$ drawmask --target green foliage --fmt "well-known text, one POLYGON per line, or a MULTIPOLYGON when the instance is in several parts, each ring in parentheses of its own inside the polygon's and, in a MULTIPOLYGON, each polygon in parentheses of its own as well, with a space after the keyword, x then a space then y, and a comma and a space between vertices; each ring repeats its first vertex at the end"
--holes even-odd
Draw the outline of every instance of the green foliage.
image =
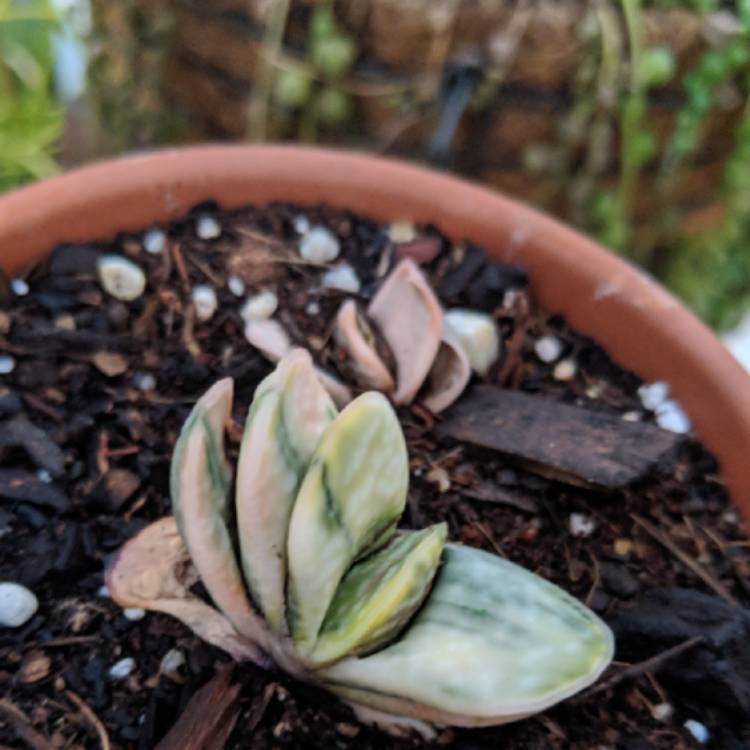
POLYGON ((53 35, 58 25, 58 18, 48 0, 0 0, 0 191, 4 191, 29 181, 45 177, 57 171, 54 155, 62 129, 63 113, 53 93, 53 35))

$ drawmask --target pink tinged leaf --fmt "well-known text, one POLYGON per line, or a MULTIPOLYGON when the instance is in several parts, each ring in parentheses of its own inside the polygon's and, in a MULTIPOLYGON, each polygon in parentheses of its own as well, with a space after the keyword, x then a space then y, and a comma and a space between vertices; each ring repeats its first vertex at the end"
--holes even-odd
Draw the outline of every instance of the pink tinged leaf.
POLYGON ((106 574, 106 583, 113 600, 123 607, 136 607, 159 612, 175 617, 202 639, 221 649, 238 661, 249 660, 267 668, 269 660, 256 643, 240 635, 227 618, 192 594, 189 589, 199 579, 178 530, 174 517, 166 517, 149 525, 121 548, 106 574))
POLYGON ((356 303, 352 300, 347 300, 342 305, 337 315, 334 335, 337 343, 346 353, 352 362, 352 368, 359 384, 364 387, 387 392, 392 391, 395 385, 392 377, 376 350, 374 344, 374 340, 365 320, 359 314, 356 303))
POLYGON ((429 374, 423 404, 434 414, 441 412, 458 399, 465 389, 471 377, 471 367, 467 355, 456 337, 449 329, 445 328, 438 352, 429 374))
POLYGON ((243 570, 254 600, 265 616, 273 631, 277 633, 286 633, 285 612, 286 545, 289 520, 299 484, 323 432, 336 415, 336 408, 320 383, 308 352, 302 349, 295 349, 283 358, 275 370, 258 388, 249 412, 238 462, 236 496, 237 522, 243 570))
POLYGON ((247 324, 244 332, 247 341, 261 352, 265 358, 274 363, 279 361, 292 350, 292 345, 288 333, 278 321, 273 319, 265 319, 261 320, 250 320, 247 324))
POLYGON ((350 389, 337 378, 319 367, 315 367, 315 371, 318 379, 323 387, 330 396, 338 409, 342 409, 352 401, 353 395, 350 389))
POLYGON ((214 602, 241 634, 263 644, 267 630, 262 619, 251 607, 237 561, 227 523, 229 494, 231 485, 231 469, 224 456, 224 429, 230 417, 233 394, 233 381, 228 378, 217 383, 198 401, 183 428, 174 451, 171 469, 171 491, 174 513, 181 534, 189 551, 190 557, 214 602))
POLYGON ((414 398, 429 372, 439 348, 442 332, 442 311, 435 295, 423 274, 412 260, 404 259, 386 280, 370 303, 368 313, 378 326, 395 357, 397 373, 397 387, 392 400, 397 404, 408 403, 414 398))

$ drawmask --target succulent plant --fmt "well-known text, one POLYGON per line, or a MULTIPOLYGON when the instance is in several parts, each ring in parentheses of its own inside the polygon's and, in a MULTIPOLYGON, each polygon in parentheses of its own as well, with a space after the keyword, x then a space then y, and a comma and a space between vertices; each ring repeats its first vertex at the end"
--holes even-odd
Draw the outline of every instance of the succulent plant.
POLYGON ((594 681, 610 661, 613 649, 612 633, 592 612, 559 588, 516 565, 486 552, 447 542, 447 526, 443 522, 419 531, 396 530, 408 493, 408 450, 396 415, 384 394, 367 391, 338 412, 307 352, 297 348, 283 357, 275 371, 259 384, 250 407, 236 469, 235 502, 231 504, 233 472, 224 452, 224 434, 232 410, 233 384, 230 378, 218 382, 196 403, 175 446, 171 478, 174 519, 165 518, 148 527, 123 547, 106 576, 112 596, 123 607, 137 606, 169 613, 236 659, 281 668, 296 677, 329 690, 354 707, 360 717, 396 729, 417 729, 427 734, 434 725, 482 726, 514 720, 544 709, 594 681), (189 586, 200 578, 215 606, 196 598, 189 586))

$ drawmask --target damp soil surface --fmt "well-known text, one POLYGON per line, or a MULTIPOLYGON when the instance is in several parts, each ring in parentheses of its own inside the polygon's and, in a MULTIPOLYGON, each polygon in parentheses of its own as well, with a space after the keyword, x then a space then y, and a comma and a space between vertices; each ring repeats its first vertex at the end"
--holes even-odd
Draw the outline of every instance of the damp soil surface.
POLYGON ((690 435, 681 435, 625 486, 601 486, 576 477, 576 463, 587 451, 533 459, 457 436, 455 411, 433 416, 417 404, 399 410, 410 454, 411 482, 404 526, 415 527, 446 519, 452 539, 501 555, 550 579, 593 608, 616 631, 616 660, 595 687, 525 722, 481 730, 443 729, 431 744, 415 737, 396 739, 359 723, 350 711, 328 695, 252 665, 228 666, 228 658, 165 615, 123 611, 107 596, 102 573, 118 548, 146 524, 169 513, 168 479, 171 449, 193 402, 217 379, 230 375, 236 382, 234 452, 241 422, 255 387, 273 366, 245 340, 240 309, 246 295, 269 287, 278 293, 277 318, 295 343, 309 348, 319 365, 346 379, 346 368, 332 342, 332 320, 343 299, 353 295, 364 305, 399 258, 410 255, 420 261, 445 307, 466 306, 494 314, 504 338, 504 354, 485 378, 476 378, 456 408, 465 410, 480 389, 491 386, 532 396, 541 441, 551 402, 578 409, 585 425, 570 431, 571 444, 589 439, 584 421, 605 414, 613 447, 633 424, 654 424, 637 393, 641 381, 606 355, 607 341, 593 342, 538 305, 522 268, 490 265, 480 247, 451 244, 432 226, 392 238, 387 227, 327 208, 303 209, 282 205, 225 212, 208 203, 167 227, 162 253, 146 253, 143 234, 125 234, 83 246, 59 247, 23 276, 29 288, 0 279, 0 355, 9 373, 0 375, 0 580, 21 582, 37 595, 40 609, 23 627, 0 629, 0 746, 42 748, 308 748, 410 748, 428 745, 461 748, 609 748, 637 750, 698 747, 702 727, 712 748, 750 748, 750 550, 741 520, 729 501, 715 459, 690 435), (362 284, 357 295, 321 288, 321 269, 303 262, 297 250, 300 215, 332 231, 362 284), (105 294, 96 275, 97 258, 105 252, 126 256, 145 269, 146 291, 129 303, 105 294), (190 291, 198 283, 214 288, 219 308, 209 321, 197 321, 190 291), (541 362, 534 343, 550 334, 563 345, 558 362, 541 362), (197 219, 207 212, 220 223, 220 237, 199 239, 197 219))

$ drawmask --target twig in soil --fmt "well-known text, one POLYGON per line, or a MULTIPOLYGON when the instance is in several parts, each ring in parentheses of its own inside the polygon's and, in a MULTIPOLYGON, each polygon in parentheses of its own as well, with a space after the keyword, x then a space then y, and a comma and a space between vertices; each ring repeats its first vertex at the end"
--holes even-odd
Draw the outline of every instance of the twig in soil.
POLYGON ((254 704, 246 723, 243 727, 243 733, 250 733, 254 731, 262 719, 271 701, 275 694, 278 687, 278 683, 269 683, 266 687, 259 701, 254 704))
POLYGON ((194 321, 195 313, 193 305, 190 305, 186 308, 183 320, 182 340, 184 345, 187 350, 193 357, 197 358, 201 355, 201 350, 195 338, 194 331, 194 321))
POLYGON ((94 635, 84 635, 82 636, 71 636, 54 639, 47 641, 28 644, 29 647, 40 646, 46 648, 67 646, 93 642, 98 640, 98 636, 94 635))
POLYGON ((190 289, 190 284, 189 277, 183 256, 179 244, 176 243, 171 246, 172 256, 185 293, 189 293, 190 289))
POLYGON ((93 727, 97 733, 102 750, 110 750, 110 743, 107 731, 103 724, 86 702, 81 699, 77 694, 70 690, 66 690, 64 695, 73 703, 74 703, 86 719, 93 727))
POLYGON ((479 519, 474 509, 464 501, 458 505, 462 514, 471 525, 476 528, 489 544, 497 555, 503 559, 507 559, 507 557, 499 546, 492 533, 479 519))
POLYGON ((597 559, 593 554, 589 553, 593 564, 593 578, 591 587, 584 601, 587 607, 590 607, 592 599, 601 582, 600 567, 597 559))
POLYGON ((520 295, 517 300, 515 314, 514 330, 506 344, 504 361, 497 375, 497 382, 501 385, 506 385, 520 369, 522 358, 522 350, 529 324, 529 307, 526 295, 520 295))
POLYGON ((196 258, 188 256, 189 261, 211 282, 218 288, 223 287, 223 280, 204 263, 196 258))
POLYGON ((418 404, 412 404, 410 408, 411 412, 423 423, 424 427, 418 434, 424 434, 431 431, 433 429, 435 422, 434 418, 428 410, 418 404))
POLYGON ((718 595, 731 604, 737 606, 737 601, 726 587, 697 562, 685 553, 648 521, 635 514, 630 514, 631 518, 653 538, 661 544, 697 576, 718 595))
POLYGON ((54 746, 47 738, 32 727, 28 718, 17 706, 7 699, 0 699, 0 721, 10 724, 18 736, 28 744, 34 750, 55 750, 54 746))
POLYGON ((680 643, 641 662, 626 667, 579 696, 576 700, 580 701, 610 689, 627 679, 632 679, 648 673, 656 671, 668 660, 675 657, 692 648, 704 640, 702 635, 698 635, 680 643))
POLYGON ((50 418, 58 424, 62 424, 67 421, 61 412, 53 407, 48 405, 41 399, 29 393, 24 393, 23 398, 30 407, 50 418))

